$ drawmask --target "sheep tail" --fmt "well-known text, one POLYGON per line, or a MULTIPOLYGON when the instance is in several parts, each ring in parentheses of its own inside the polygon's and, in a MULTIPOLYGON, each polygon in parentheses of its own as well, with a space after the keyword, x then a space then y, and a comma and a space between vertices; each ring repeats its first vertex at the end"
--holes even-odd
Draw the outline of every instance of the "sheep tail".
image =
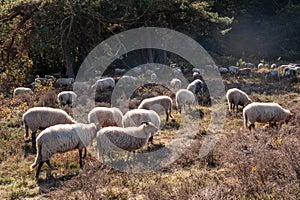
POLYGON ((41 145, 37 145, 37 155, 35 161, 31 166, 30 168, 32 169, 36 167, 37 165, 41 160, 41 152, 42 154, 41 149, 41 145))

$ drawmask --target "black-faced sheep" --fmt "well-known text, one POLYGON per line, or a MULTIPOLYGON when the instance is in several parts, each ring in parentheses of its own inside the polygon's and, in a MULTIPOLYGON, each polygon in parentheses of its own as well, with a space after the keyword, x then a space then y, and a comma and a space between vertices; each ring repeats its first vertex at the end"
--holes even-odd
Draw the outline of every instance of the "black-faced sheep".
POLYGON ((291 112, 290 111, 283 108, 278 104, 276 103, 269 103, 253 102, 245 107, 243 111, 243 115, 244 123, 245 128, 249 128, 249 130, 254 129, 255 127, 254 123, 256 122, 263 123, 270 123, 268 124, 284 121, 287 123, 291 118, 293 116, 291 112), (249 127, 248 125, 248 120, 250 123, 249 127))
POLYGON ((165 112, 166 116, 166 123, 169 119, 169 117, 173 118, 171 111, 172 111, 172 100, 170 97, 162 95, 163 96, 160 96, 149 98, 143 100, 138 107, 138 109, 142 109, 153 110, 159 114, 162 110, 165 112))
POLYGON ((197 95, 198 94, 200 94, 200 91, 202 95, 203 93, 204 85, 202 81, 198 79, 196 80, 195 80, 192 82, 187 86, 187 90, 188 90, 192 92, 197 95))
MULTIPOLYGON (((153 123, 157 128, 159 128, 161 124, 161 121, 159 116, 156 112, 152 110, 140 109, 132 109, 134 110, 130 110, 123 116, 122 123, 123 127, 136 127, 140 125, 143 121, 149 121, 153 123)), ((149 137, 149 142, 153 142, 153 135, 151 135, 150 139, 149 137)))
POLYGON ((240 105, 244 108, 247 105, 252 102, 252 101, 245 92, 242 91, 236 88, 232 88, 227 91, 226 96, 228 103, 229 107, 229 111, 234 110, 235 106, 237 111, 238 111, 238 105, 240 105))
POLYGON ((129 152, 137 150, 141 148, 146 144, 150 137, 156 133, 158 129, 153 123, 149 122, 142 122, 141 126, 135 127, 129 127, 125 128, 117 127, 106 127, 101 129, 97 134, 96 138, 97 142, 98 157, 104 164, 104 154, 108 152, 115 151, 120 151, 125 150, 129 152))
POLYGON ((32 169, 38 165, 35 177, 38 178, 41 168, 45 161, 50 168, 52 168, 50 161, 51 156, 57 153, 61 153, 69 151, 74 149, 78 149, 79 153, 79 163, 81 168, 83 167, 82 160, 82 154, 82 150, 92 143, 92 140, 96 137, 97 131, 101 128, 94 124, 82 124, 79 123, 75 124, 68 125, 64 124, 61 124, 49 127, 40 133, 36 140, 36 145, 37 153, 35 161, 31 166, 32 169))
POLYGON ((117 126, 121 127, 122 125, 122 121, 123 115, 119 108, 113 107, 114 108, 102 107, 95 107, 90 111, 88 115, 88 119, 89 123, 99 123, 102 127, 113 126, 117 126))
POLYGON ((64 91, 60 92, 57 96, 57 100, 60 106, 64 106, 66 105, 73 106, 73 105, 76 101, 77 97, 76 93, 75 93, 72 91, 64 91))
POLYGON ((193 93, 190 91, 186 89, 181 89, 176 92, 176 105, 179 112, 180 114, 183 108, 184 110, 186 104, 187 105, 190 107, 194 104, 195 100, 195 98, 194 93, 193 93))
POLYGON ((32 143, 33 147, 35 147, 36 135, 37 130, 40 129, 44 129, 57 124, 72 124, 77 122, 71 118, 66 112, 60 109, 58 109, 47 107, 35 107, 29 109, 23 114, 22 119, 23 123, 25 127, 25 136, 24 134, 25 139, 28 138, 29 134, 29 128, 32 132, 32 143))

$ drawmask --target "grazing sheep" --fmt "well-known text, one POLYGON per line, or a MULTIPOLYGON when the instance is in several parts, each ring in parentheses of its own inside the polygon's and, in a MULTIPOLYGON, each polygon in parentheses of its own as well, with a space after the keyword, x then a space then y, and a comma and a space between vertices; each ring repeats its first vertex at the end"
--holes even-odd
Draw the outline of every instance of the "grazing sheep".
POLYGON ((189 107, 194 104, 195 100, 195 98, 194 93, 193 93, 189 90, 185 89, 181 89, 176 92, 176 105, 179 112, 180 114, 182 110, 182 107, 184 110, 185 106, 186 105, 190 106, 189 107))
POLYGON ((82 150, 92 143, 92 141, 96 136, 97 132, 100 128, 95 124, 84 124, 79 123, 75 124, 68 125, 64 124, 61 124, 49 127, 40 133, 36 140, 36 145, 37 153, 35 161, 31 166, 31 170, 38 165, 35 177, 38 178, 42 166, 45 162, 51 169, 50 159, 54 154, 59 153, 66 152, 71 150, 78 149, 79 153, 79 162, 81 169, 83 166, 82 161, 82 150))
POLYGON ((249 76, 251 72, 251 68, 242 68, 244 69, 239 69, 237 73, 237 75, 245 75, 249 76))
POLYGON ((235 74, 237 74, 239 70, 239 67, 235 66, 229 66, 229 68, 228 68, 230 73, 235 74))
POLYGON ((273 69, 277 68, 277 65, 274 63, 273 63, 270 68, 273 69))
MULTIPOLYGON (((159 128, 161 124, 161 121, 159 116, 156 112, 152 110, 140 109, 132 109, 134 110, 130 110, 123 116, 122 123, 123 127, 136 127, 140 125, 143 121, 149 121, 153 123, 157 128, 159 128)), ((151 136, 149 139, 150 142, 153 142, 153 135, 151 135, 151 136)))
POLYGON ((133 76, 129 76, 125 75, 126 76, 122 76, 119 80, 120 83, 122 83, 122 85, 134 85, 138 82, 138 78, 137 78, 133 76))
POLYGON ((64 91, 60 92, 57 96, 57 100, 60 106, 63 106, 67 105, 72 106, 76 101, 77 97, 76 93, 75 93, 72 91, 64 91))
POLYGON ((102 78, 96 81, 95 84, 93 84, 91 88, 94 90, 94 88, 97 92, 107 90, 105 89, 114 88, 115 86, 115 80, 111 77, 105 77, 107 78, 102 78))
POLYGON ((297 77, 298 72, 297 71, 295 68, 286 67, 285 69, 284 67, 284 73, 283 77, 287 77, 292 78, 297 77))
MULTIPOLYGON (((159 129, 151 122, 142 122, 140 126, 136 127, 128 127, 124 128, 118 127, 106 127, 101 129, 97 134, 96 138, 97 142, 98 158, 102 158, 102 162, 104 163, 104 155, 106 152, 110 152, 114 150, 119 151, 125 150, 129 152, 137 150, 141 148, 146 144, 150 137, 156 133, 159 129)), ((127 158, 128 160, 129 153, 127 158)))
POLYGON ((14 89, 13 96, 14 98, 19 95, 22 94, 33 94, 33 92, 30 88, 22 87, 18 87, 14 89))
POLYGON ((79 82, 77 81, 73 83, 73 91, 74 89, 76 90, 84 92, 88 90, 90 86, 89 82, 87 81, 83 82, 79 82))
POLYGON ((122 125, 122 121, 123 115, 119 108, 114 107, 110 108, 106 107, 95 107, 89 112, 88 117, 88 122, 91 123, 99 123, 102 127, 113 126, 117 126, 121 127, 122 125))
POLYGON ((279 104, 275 103, 267 103, 253 102, 245 107, 243 111, 244 126, 250 130, 255 128, 254 124, 255 122, 264 123, 268 123, 271 125, 272 122, 276 124, 276 122, 283 121, 288 122, 293 115, 292 115, 290 111, 282 108, 279 104), (247 125, 249 120, 250 124, 248 127, 247 125))
POLYGON ((229 107, 229 111, 234 110, 234 109, 236 105, 236 109, 238 112, 238 105, 241 105, 243 108, 243 110, 245 106, 252 102, 252 101, 245 92, 236 88, 232 88, 227 91, 226 96, 228 103, 229 107))
POLYGON ((193 68, 192 71, 193 72, 198 72, 199 74, 203 74, 204 73, 204 69, 197 68, 193 68))
POLYGON ((66 112, 60 109, 58 109, 47 107, 35 107, 29 109, 23 114, 22 119, 23 123, 25 127, 25 136, 24 134, 25 139, 27 139, 29 135, 29 128, 32 132, 32 143, 33 147, 35 147, 36 133, 38 129, 44 129, 57 124, 72 124, 77 122, 71 118, 66 112))
POLYGON ((279 71, 277 70, 274 70, 267 72, 265 76, 265 79, 268 80, 278 80, 279 82, 280 76, 279 71))
POLYGON ((140 104, 138 107, 138 109, 142 109, 153 110, 158 113, 162 112, 161 111, 161 110, 165 110, 164 111, 166 115, 166 123, 169 119, 169 117, 173 118, 171 111, 172 111, 172 100, 170 97, 161 95, 163 96, 158 96, 150 98, 144 99, 140 104))
POLYGON ((220 74, 224 74, 228 73, 229 70, 228 69, 224 67, 220 67, 219 70, 220 74))
POLYGON ((195 80, 192 82, 187 86, 187 90, 188 90, 194 93, 195 94, 199 94, 201 92, 202 95, 203 93, 204 85, 202 81, 198 79, 196 80, 195 80))
POLYGON ((170 83, 171 88, 175 89, 176 90, 180 89, 182 87, 182 83, 180 79, 176 78, 173 78, 170 83))
POLYGON ((67 86, 71 86, 74 82, 75 81, 74 78, 60 78, 56 80, 55 85, 56 88, 59 88, 67 86))

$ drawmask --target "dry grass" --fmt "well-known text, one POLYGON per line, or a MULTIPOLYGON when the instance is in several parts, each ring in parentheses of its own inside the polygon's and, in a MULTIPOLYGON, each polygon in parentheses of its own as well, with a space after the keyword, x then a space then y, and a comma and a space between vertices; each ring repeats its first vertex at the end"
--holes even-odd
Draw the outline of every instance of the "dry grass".
MULTIPOLYGON (((16 99, 6 98, 1 99, 0 150, 0 193, 1 199, 155 199, 300 199, 300 125, 300 106, 300 83, 289 80, 282 80, 278 82, 265 82, 261 73, 255 71, 248 77, 223 77, 226 88, 237 87, 246 91, 254 101, 274 101, 295 112, 295 116, 288 124, 284 124, 278 129, 259 124, 256 125, 256 130, 251 132, 243 128, 242 112, 227 112, 224 127, 221 133, 217 133, 218 142, 210 153, 203 157, 199 158, 199 151, 210 135, 208 128, 210 121, 211 107, 199 105, 191 110, 186 111, 187 116, 192 117, 199 114, 199 129, 190 131, 191 143, 184 153, 174 162, 158 170, 141 173, 129 173, 121 172, 109 166, 99 163, 91 148, 87 157, 84 161, 84 169, 79 168, 77 151, 71 151, 67 153, 54 155, 51 160, 55 168, 52 172, 44 165, 39 182, 35 180, 33 171, 28 168, 35 159, 31 146, 23 141, 24 130, 22 126, 21 115, 30 107, 43 102, 58 108, 55 98, 49 100, 46 96, 54 96, 53 91, 39 91, 33 96, 16 99)), ((172 111, 175 119, 164 124, 163 128, 154 138, 154 145, 148 143, 140 152, 151 152, 171 143, 178 132, 178 128, 184 124, 188 124, 188 120, 181 118, 177 111, 172 111)), ((139 88, 134 95, 131 104, 132 108, 136 107, 141 99, 150 95, 169 94, 165 88, 147 86, 139 88)), ((111 90, 106 95, 97 97, 103 101, 97 106, 107 106, 111 90)), ((154 162, 156 158, 151 158, 154 162)))

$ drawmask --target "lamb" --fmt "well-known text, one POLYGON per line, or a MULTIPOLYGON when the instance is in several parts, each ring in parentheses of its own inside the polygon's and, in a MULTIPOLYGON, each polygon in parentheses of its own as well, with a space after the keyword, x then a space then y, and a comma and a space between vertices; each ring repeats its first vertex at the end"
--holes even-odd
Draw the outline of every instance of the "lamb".
POLYGON ((229 68, 228 68, 231 73, 233 74, 237 74, 239 69, 239 67, 235 66, 229 66, 229 68))
POLYGON ((104 163, 104 154, 113 150, 118 151, 126 150, 128 153, 127 159, 128 159, 130 150, 134 152, 143 147, 147 143, 148 139, 158 131, 158 128, 151 122, 142 122, 140 126, 136 127, 129 127, 125 128, 117 127, 106 127, 101 129, 97 134, 96 138, 97 142, 98 158, 102 158, 102 162, 104 163))
POLYGON ((276 103, 269 103, 253 102, 245 107, 243 111, 244 126, 250 130, 251 130, 251 128, 255 129, 255 125, 254 124, 255 122, 264 123, 268 123, 271 125, 272 121, 276 126, 276 122, 285 121, 287 124, 293 115, 290 111, 283 108, 278 104, 276 103), (249 127, 248 125, 248 120, 250 123, 249 127))
POLYGON ((237 73, 237 75, 245 75, 249 76, 251 72, 251 68, 242 68, 244 69, 239 69, 237 73))
POLYGON ((74 149, 78 149, 79 153, 79 163, 81 168, 83 167, 82 160, 85 157, 86 151, 82 157, 82 150, 92 143, 92 141, 96 136, 98 129, 99 131, 99 126, 93 123, 91 124, 84 124, 78 123, 69 125, 63 124, 52 126, 42 131, 39 135, 36 140, 36 145, 37 153, 35 161, 31 166, 31 169, 35 168, 38 164, 38 166, 35 177, 38 179, 41 168, 45 161, 50 168, 52 168, 50 161, 51 156, 55 154, 69 151, 74 149))
POLYGON ((243 110, 245 106, 252 102, 252 101, 245 92, 236 88, 232 88, 227 91, 226 96, 228 103, 229 107, 229 111, 234 110, 234 109, 236 105, 236 109, 238 112, 238 105, 241 105, 243 108, 243 110))
POLYGON ((95 107, 89 112, 88 117, 88 122, 91 123, 99 123, 102 127, 113 126, 117 126, 122 127, 122 121, 123 115, 119 108, 113 107, 114 108, 102 107, 95 107))
POLYGON ((22 119, 23 123, 25 127, 25 136, 24 134, 25 139, 27 139, 29 135, 29 128, 32 132, 32 146, 35 147, 36 135, 37 130, 40 129, 44 129, 57 124, 73 124, 77 122, 71 118, 66 112, 60 109, 58 109, 47 107, 35 107, 29 109, 23 114, 22 119))
POLYGON ((176 90, 180 89, 182 87, 182 83, 180 79, 176 78, 173 78, 170 83, 171 88, 175 89, 176 90))
POLYGON ((19 95, 24 94, 33 94, 33 92, 30 88, 24 87, 18 87, 14 89, 13 96, 14 98, 19 95))
POLYGON ((189 105, 189 107, 194 104, 195 100, 195 98, 194 93, 193 93, 190 91, 186 89, 181 89, 176 92, 176 105, 179 112, 180 114, 182 110, 182 107, 184 110, 185 105, 189 105))
MULTIPOLYGON (((155 127, 159 128, 161 124, 161 121, 159 116, 156 112, 152 110, 140 109, 134 109, 127 112, 126 113, 123 117, 122 122, 123 127, 136 127, 140 125, 143 121, 148 121, 152 122, 155 126, 155 127)), ((149 139, 149 142, 153 142, 153 135, 151 135, 149 139)))
POLYGON ((196 80, 195 80, 192 82, 187 86, 187 90, 189 90, 195 94, 197 94, 201 92, 203 94, 204 85, 202 81, 198 79, 196 80))
POLYGON ((93 84, 91 88, 94 90, 95 88, 96 90, 97 91, 103 91, 110 88, 114 88, 115 86, 115 80, 111 77, 105 77, 107 78, 102 78, 96 81, 95 84, 93 84))
POLYGON ((77 98, 77 94, 72 91, 64 91, 60 92, 57 96, 57 101, 58 101, 60 106, 70 105, 71 106, 75 103, 77 98))
POLYGON ((173 118, 171 111, 172 111, 172 100, 171 98, 167 96, 161 95, 162 96, 151 97, 153 98, 148 98, 143 100, 138 107, 138 109, 142 109, 153 110, 158 113, 160 113, 161 110, 165 110, 164 111, 166 115, 166 123, 169 119, 169 117, 173 118))

